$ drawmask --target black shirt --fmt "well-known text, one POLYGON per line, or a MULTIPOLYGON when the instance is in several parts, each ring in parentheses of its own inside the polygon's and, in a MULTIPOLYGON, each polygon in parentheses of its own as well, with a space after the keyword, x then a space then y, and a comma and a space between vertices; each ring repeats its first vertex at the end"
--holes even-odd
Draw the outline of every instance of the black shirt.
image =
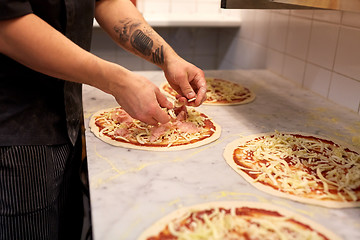
MULTIPOLYGON (((26 67, 4 55, 0 54, 0 146, 19 145, 44 145, 63 144, 70 140, 73 144, 78 134, 82 113, 81 84, 69 82, 47 76, 26 67)), ((30 13, 34 13, 85 50, 90 50, 91 36, 93 23, 95 0, 0 0, 0 20, 10 19, 23 16, 30 13)), ((41 42, 38 47, 41 48, 41 42)))

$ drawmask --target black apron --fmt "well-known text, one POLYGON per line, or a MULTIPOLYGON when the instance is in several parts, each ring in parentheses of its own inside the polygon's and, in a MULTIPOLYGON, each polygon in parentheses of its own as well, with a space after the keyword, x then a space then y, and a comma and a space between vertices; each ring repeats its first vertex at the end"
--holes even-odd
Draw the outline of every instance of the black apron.
MULTIPOLYGON (((0 146, 23 145, 49 145, 64 144, 70 141, 74 144, 78 134, 82 116, 82 103, 81 84, 69 82, 50 77, 30 69, 18 63, 4 55, 0 54, 0 146)), ((9 19, 33 13, 40 17, 75 43, 86 50, 90 50, 94 12, 95 0, 0 0, 0 20, 9 19)))

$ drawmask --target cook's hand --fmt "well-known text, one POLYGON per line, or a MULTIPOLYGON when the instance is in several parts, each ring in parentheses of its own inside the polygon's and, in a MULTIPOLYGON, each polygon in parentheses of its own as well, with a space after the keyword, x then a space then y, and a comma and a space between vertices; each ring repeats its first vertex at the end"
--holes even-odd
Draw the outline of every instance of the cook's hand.
POLYGON ((168 81, 172 88, 188 100, 195 98, 197 100, 188 102, 188 105, 194 106, 198 106, 202 104, 206 99, 206 82, 203 71, 192 64, 179 57, 167 62, 167 63, 163 70, 168 81))
POLYGON ((173 108, 173 104, 167 100, 167 98, 162 94, 157 86, 150 81, 144 77, 131 72, 125 81, 127 83, 125 85, 113 90, 111 94, 115 97, 116 101, 120 104, 128 114, 134 118, 139 120, 148 124, 155 125, 159 123, 165 123, 170 121, 170 117, 161 107, 170 109, 173 108))

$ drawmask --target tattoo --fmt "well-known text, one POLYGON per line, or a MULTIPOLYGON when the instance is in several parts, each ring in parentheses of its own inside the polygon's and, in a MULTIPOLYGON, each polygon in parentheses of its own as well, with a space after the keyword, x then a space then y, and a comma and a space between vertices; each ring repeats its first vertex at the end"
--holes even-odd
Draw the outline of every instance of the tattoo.
POLYGON ((137 50, 141 53, 146 56, 150 56, 151 54, 152 49, 153 45, 153 41, 151 38, 144 34, 144 32, 138 29, 131 35, 131 45, 137 50))
POLYGON ((162 47, 156 49, 155 52, 152 53, 152 61, 155 63, 159 64, 163 64, 164 62, 163 46, 160 46, 162 47))
POLYGON ((119 40, 121 43, 125 43, 125 42, 129 41, 130 37, 130 34, 134 28, 138 27, 141 24, 139 23, 131 23, 133 22, 129 19, 124 19, 126 20, 120 21, 121 26, 114 26, 114 30, 119 36, 119 40))
POLYGON ((152 62, 156 64, 164 64, 164 49, 162 45, 153 51, 154 42, 152 38, 151 39, 152 32, 150 29, 144 28, 140 31, 139 27, 141 23, 129 18, 124 19, 126 20, 119 21, 119 25, 115 25, 113 29, 118 35, 119 42, 122 44, 126 44, 130 43, 133 48, 143 55, 151 58, 152 62))

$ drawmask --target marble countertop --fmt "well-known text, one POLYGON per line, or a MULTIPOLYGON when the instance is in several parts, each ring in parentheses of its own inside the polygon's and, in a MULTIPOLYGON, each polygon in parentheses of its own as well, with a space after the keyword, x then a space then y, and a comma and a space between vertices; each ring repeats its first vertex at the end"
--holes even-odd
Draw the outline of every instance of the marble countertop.
MULTIPOLYGON (((95 112, 102 109, 117 106, 113 97, 92 87, 84 86, 83 93, 91 203, 94 240, 135 240, 143 230, 162 217, 180 207, 206 202, 235 200, 240 201, 267 202, 302 215, 330 229, 344 239, 349 240, 360 239, 360 208, 340 209, 332 209, 300 203, 272 196, 255 189, 226 164, 222 154, 226 145, 237 138, 251 134, 274 131, 301 131, 334 138, 360 147, 360 115, 335 104, 309 91, 300 88, 292 83, 266 70, 236 70, 232 71, 204 71, 207 77, 218 77, 241 83, 255 92, 256 98, 254 102, 248 104, 235 106, 210 106, 202 105, 199 109, 211 117, 222 126, 222 134, 218 140, 205 146, 193 149, 173 152, 152 152, 115 147, 98 140, 90 131, 88 127, 89 118, 95 112)), ((166 79, 161 71, 151 71, 149 72, 137 72, 159 85, 166 79)))

